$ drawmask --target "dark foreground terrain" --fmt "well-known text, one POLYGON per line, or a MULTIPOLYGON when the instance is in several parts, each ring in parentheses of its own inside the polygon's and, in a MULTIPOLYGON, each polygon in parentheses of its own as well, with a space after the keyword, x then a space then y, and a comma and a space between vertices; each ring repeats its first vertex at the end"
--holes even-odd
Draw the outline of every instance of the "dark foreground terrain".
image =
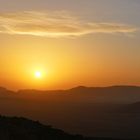
POLYGON ((10 117, 6 117, 0 116, 0 140, 114 140, 116 139, 104 138, 89 138, 84 137, 81 135, 71 135, 61 130, 52 128, 51 126, 44 125, 36 121, 32 121, 24 118, 10 117))

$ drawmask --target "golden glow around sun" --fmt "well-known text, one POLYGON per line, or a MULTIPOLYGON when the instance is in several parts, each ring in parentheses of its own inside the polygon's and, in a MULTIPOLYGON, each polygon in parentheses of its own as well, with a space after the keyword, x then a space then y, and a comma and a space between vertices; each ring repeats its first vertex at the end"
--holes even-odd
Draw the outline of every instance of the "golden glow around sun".
POLYGON ((36 71, 34 75, 35 75, 36 78, 41 78, 42 76, 42 72, 40 71, 36 71))

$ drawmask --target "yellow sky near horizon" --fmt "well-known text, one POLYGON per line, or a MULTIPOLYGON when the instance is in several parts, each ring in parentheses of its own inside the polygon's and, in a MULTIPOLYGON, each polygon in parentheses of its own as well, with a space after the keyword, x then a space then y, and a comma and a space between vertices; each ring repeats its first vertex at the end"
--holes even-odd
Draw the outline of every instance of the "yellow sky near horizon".
POLYGON ((0 68, 1 78, 0 85, 2 85, 12 89, 35 88, 36 89, 62 89, 69 88, 80 85, 91 86, 99 86, 118 85, 123 84, 136 85, 140 85, 139 78, 140 77, 139 70, 139 66, 135 65, 139 59, 138 54, 139 53, 137 50, 137 55, 133 56, 133 59, 129 54, 131 51, 131 49, 129 53, 124 52, 123 46, 119 46, 114 42, 114 48, 111 48, 111 44, 110 46, 103 44, 108 40, 101 42, 99 40, 100 37, 95 37, 95 39, 84 38, 70 39, 52 39, 40 38, 29 36, 8 36, 10 37, 5 36, 8 41, 7 42, 3 40, 3 45, 8 47, 3 48, 2 53, 0 56, 1 62, 0 60, 1 70, 0 68), (40 71, 44 74, 41 79, 36 79, 34 76, 35 71, 40 71), (122 48, 122 51, 120 52, 119 48, 122 48))

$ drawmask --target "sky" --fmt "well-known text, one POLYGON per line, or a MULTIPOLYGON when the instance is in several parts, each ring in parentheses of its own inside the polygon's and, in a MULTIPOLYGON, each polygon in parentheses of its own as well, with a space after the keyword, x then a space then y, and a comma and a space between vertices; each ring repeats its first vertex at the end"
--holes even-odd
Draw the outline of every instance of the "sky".
POLYGON ((99 86, 122 85, 136 85, 140 86, 140 17, 139 11, 140 7, 140 0, 69 0, 0 0, 0 85, 8 88, 17 90, 18 89, 30 88, 41 89, 65 89, 80 85, 89 86, 99 86), (42 77, 35 77, 35 72, 40 72, 42 77))

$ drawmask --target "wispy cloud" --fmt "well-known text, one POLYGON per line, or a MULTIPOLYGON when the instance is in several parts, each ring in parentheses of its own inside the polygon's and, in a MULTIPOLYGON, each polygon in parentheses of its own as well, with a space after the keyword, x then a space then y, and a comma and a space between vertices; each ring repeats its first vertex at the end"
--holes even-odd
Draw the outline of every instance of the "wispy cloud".
POLYGON ((107 23, 109 22, 104 23, 90 22, 83 21, 77 18, 78 17, 71 16, 67 14, 64 12, 45 12, 27 11, 23 11, 25 12, 5 13, 0 13, 0 33, 15 34, 32 35, 36 36, 53 37, 63 37, 76 36, 80 36, 88 34, 99 33, 123 33, 128 34, 137 31, 137 28, 123 24, 113 23, 107 23))

